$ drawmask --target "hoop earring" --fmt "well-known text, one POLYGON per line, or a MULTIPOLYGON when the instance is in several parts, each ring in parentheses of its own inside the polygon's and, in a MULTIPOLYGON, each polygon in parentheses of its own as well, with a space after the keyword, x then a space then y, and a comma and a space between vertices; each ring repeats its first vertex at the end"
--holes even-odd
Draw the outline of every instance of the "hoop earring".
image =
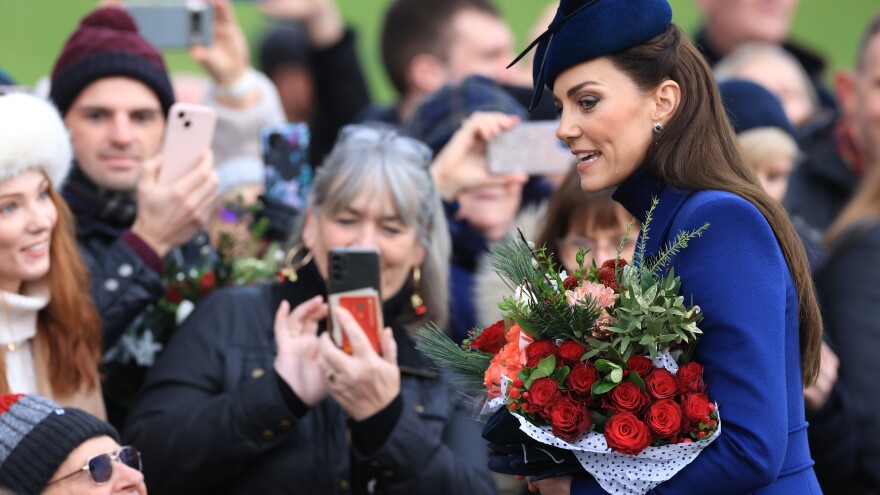
POLYGON ((653 126, 653 131, 658 134, 659 134, 663 131, 664 127, 664 125, 660 122, 655 122, 653 126))
POLYGON ((411 296, 411 302, 414 314, 417 316, 422 316, 427 313, 427 308, 419 292, 420 288, 420 280, 421 276, 420 267, 417 266, 413 268, 413 292, 411 296))
POLYGON ((298 254, 306 248, 302 243, 296 243, 288 252, 285 257, 284 266, 280 271, 279 277, 279 281, 286 279, 293 283, 298 280, 297 272, 311 261, 313 257, 313 253, 307 250, 305 255, 299 262, 295 262, 295 259, 298 254))

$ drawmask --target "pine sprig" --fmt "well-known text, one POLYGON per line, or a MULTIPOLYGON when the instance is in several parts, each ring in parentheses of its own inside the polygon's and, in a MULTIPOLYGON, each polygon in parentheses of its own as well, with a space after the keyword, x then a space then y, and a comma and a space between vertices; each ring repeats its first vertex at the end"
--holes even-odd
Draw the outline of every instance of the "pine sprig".
POLYGON ((432 323, 429 324, 418 329, 415 334, 416 348, 422 352, 436 363, 440 367, 454 371, 460 376, 462 384, 467 385, 482 386, 485 374, 490 364, 492 356, 488 354, 463 348, 454 342, 438 327, 432 323))
POLYGON ((707 222, 699 228, 689 232, 682 231, 678 233, 675 241, 667 244, 656 256, 652 257, 648 269, 651 273, 655 273, 659 270, 664 269, 671 261, 671 259, 683 249, 687 247, 689 242, 694 238, 701 237, 704 231, 711 225, 707 222))

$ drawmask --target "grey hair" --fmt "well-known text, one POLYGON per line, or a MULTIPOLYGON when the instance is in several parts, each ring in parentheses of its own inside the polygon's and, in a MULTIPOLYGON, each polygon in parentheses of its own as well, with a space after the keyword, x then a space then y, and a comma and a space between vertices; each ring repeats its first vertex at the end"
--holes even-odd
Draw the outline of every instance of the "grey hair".
MULTIPOLYGON (((443 329, 448 321, 448 282, 451 247, 450 237, 440 197, 429 174, 431 150, 421 142, 402 136, 389 127, 376 125, 349 125, 342 130, 335 146, 316 173, 307 204, 306 212, 334 214, 343 210, 365 190, 376 198, 389 193, 396 212, 403 224, 416 230, 418 241, 427 253, 421 269, 420 294, 428 311, 418 318, 406 303, 397 318, 410 332, 431 321, 443 329)), ((306 214, 302 212, 290 240, 292 245, 301 242, 306 214)), ((412 290, 410 282, 403 289, 412 290)))
POLYGON ((794 68, 806 91, 811 103, 813 114, 821 107, 817 91, 805 69, 794 56, 779 46, 771 44, 756 42, 750 42, 742 45, 720 60, 712 69, 718 82, 737 77, 740 69, 745 65, 759 58, 771 58, 788 64, 794 68))

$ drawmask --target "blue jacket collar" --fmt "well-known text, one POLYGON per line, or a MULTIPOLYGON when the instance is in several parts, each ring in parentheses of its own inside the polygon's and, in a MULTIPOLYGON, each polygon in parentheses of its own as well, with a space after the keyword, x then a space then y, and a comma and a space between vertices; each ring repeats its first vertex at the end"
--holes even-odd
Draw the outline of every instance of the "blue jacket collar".
POLYGON ((653 217, 648 234, 645 256, 649 256, 660 251, 661 246, 669 242, 670 229, 677 213, 692 192, 678 189, 669 186, 642 166, 638 169, 620 185, 612 196, 614 200, 626 208, 640 223, 644 224, 647 212, 650 210, 652 198, 656 197, 660 200, 653 213, 653 217))

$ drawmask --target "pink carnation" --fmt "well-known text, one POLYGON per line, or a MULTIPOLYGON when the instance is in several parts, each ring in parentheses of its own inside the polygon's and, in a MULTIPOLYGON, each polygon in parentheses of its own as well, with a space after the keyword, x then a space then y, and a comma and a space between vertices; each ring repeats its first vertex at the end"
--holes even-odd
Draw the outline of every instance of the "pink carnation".
POLYGON ((580 301, 585 301, 591 298, 599 307, 609 307, 613 305, 618 295, 614 290, 604 285, 591 282, 587 282, 573 290, 565 291, 568 298, 569 305, 574 306, 584 304, 580 301))

